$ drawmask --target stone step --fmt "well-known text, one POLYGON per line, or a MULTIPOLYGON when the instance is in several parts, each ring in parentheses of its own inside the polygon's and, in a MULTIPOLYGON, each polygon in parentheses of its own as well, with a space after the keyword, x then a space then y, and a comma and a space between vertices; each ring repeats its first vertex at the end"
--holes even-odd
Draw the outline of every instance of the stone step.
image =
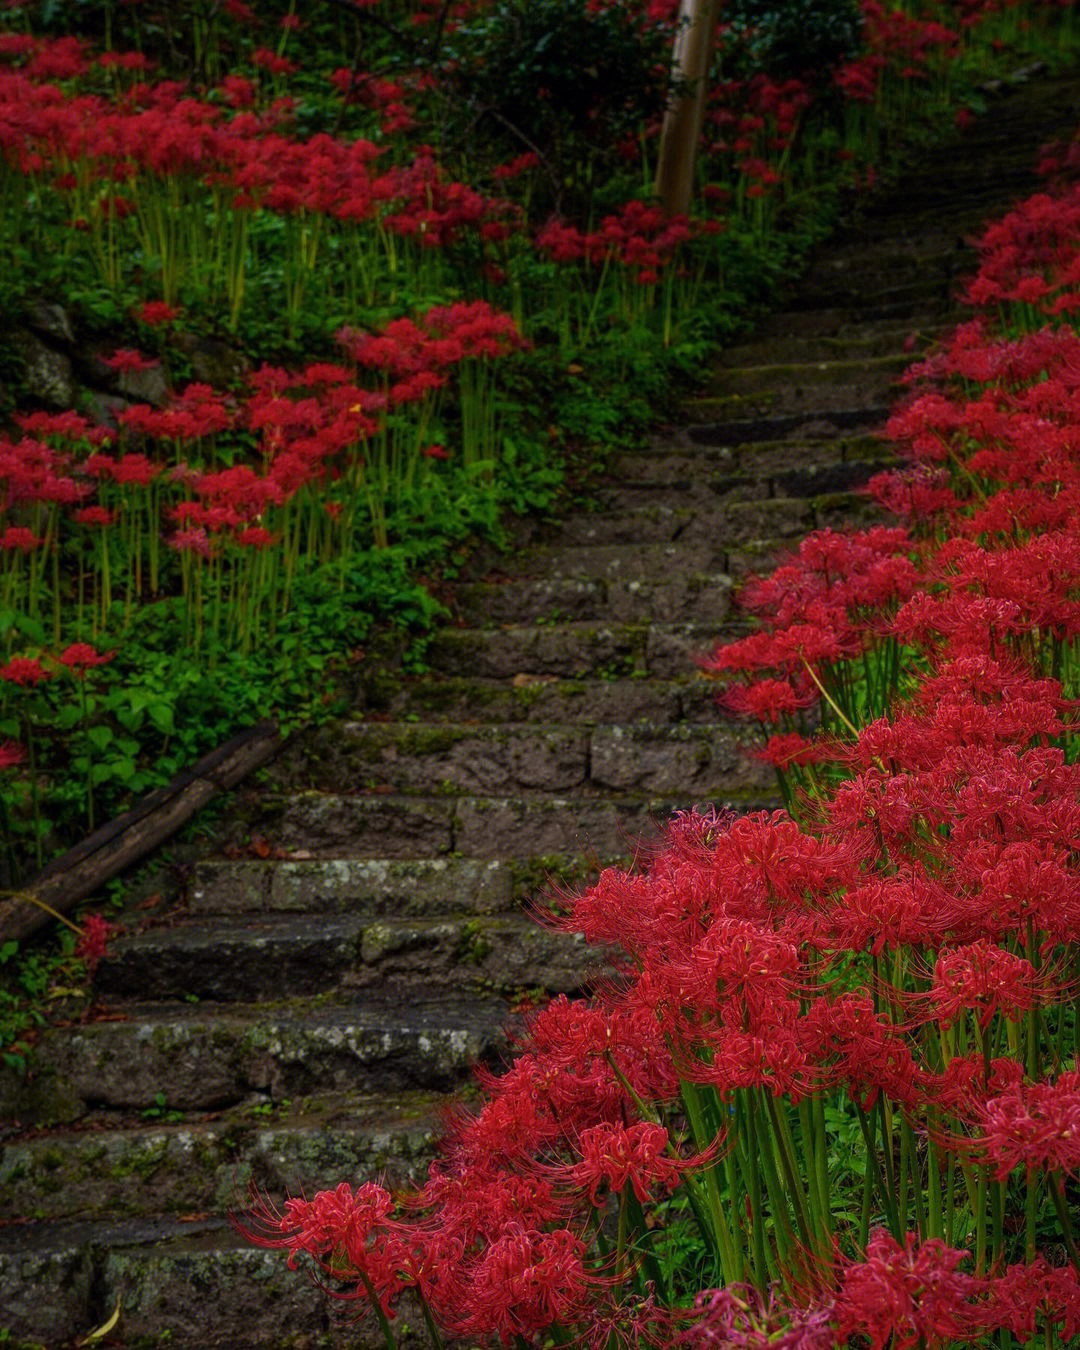
MULTIPOLYGON (((406 859, 456 853, 473 858, 532 858, 566 854, 591 858, 610 858, 634 853, 637 840, 655 836, 662 822, 687 805, 686 797, 662 798, 627 793, 604 798, 568 799, 548 796, 486 797, 405 796, 385 794, 342 796, 313 792, 274 798, 267 794, 260 799, 259 831, 274 845, 316 857, 339 858, 379 856, 406 859)), ((774 792, 731 788, 711 801, 738 810, 774 804, 774 792)))
MULTIPOLYGON (((880 306, 875 310, 871 296, 851 305, 797 307, 789 296, 777 311, 763 320, 756 330, 759 338, 768 341, 781 340, 795 332, 801 340, 814 340, 839 337, 850 330, 876 326, 899 327, 916 331, 949 331, 958 324, 970 319, 971 315, 956 299, 948 303, 916 307, 903 303, 880 306)), ((963 282, 959 279, 955 290, 961 290, 963 282)))
MULTIPOLYGON (((331 1299, 318 1284, 287 1268, 286 1253, 255 1248, 222 1218, 192 1215, 187 1221, 168 1218, 20 1225, 0 1230, 0 1282, 5 1330, 35 1346, 60 1347, 104 1324, 119 1307, 117 1334, 128 1347, 174 1347, 178 1350, 237 1350, 248 1347, 271 1350, 317 1344, 324 1350, 385 1350, 385 1340, 371 1319, 358 1323, 356 1305, 331 1299)), ((430 1342, 419 1309, 402 1298, 394 1332, 401 1350, 429 1350, 430 1342)), ((102 1344, 121 1344, 113 1335, 102 1344)))
POLYGON ((726 547, 719 541, 680 541, 676 543, 634 545, 620 544, 577 546, 535 544, 515 552, 504 564, 512 563, 515 577, 540 577, 557 580, 574 579, 619 582, 639 581, 654 584, 669 580, 675 572, 687 575, 711 575, 725 572, 726 547))
POLYGON ((796 313, 841 307, 848 308, 849 319, 863 322, 896 318, 902 315, 936 317, 941 304, 954 304, 962 278, 971 268, 958 267, 956 271, 929 275, 896 284, 885 284, 871 275, 849 278, 843 275, 819 277, 813 284, 802 285, 788 297, 785 306, 796 313))
POLYGON ((768 364, 746 365, 727 360, 718 368, 702 394, 704 398, 729 396, 762 397, 777 391, 783 393, 790 388, 825 392, 865 385, 870 389, 889 388, 912 364, 912 355, 901 350, 882 355, 802 362, 791 358, 768 364))
POLYGON ((958 253, 964 253, 971 247, 944 225, 928 230, 909 231, 903 222, 897 222, 897 229, 885 237, 868 239, 864 227, 867 218, 863 217, 857 227, 812 250, 807 259, 807 275, 817 268, 844 270, 875 267, 883 279, 894 278, 905 281, 927 270, 938 270, 952 266, 958 253))
POLYGON ((1001 203, 1029 194, 1039 182, 1029 150, 1026 160, 1018 154, 1010 162, 1000 162, 998 158, 1004 150, 994 150, 993 163, 962 151, 941 157, 935 162, 921 166, 917 182, 900 182, 895 190, 867 202, 864 214, 868 220, 887 217, 891 208, 894 222, 906 223, 910 212, 922 213, 936 205, 952 208, 968 209, 985 217, 1001 209, 1001 203))
MULTIPOLYGON (((781 450, 772 450, 757 456, 745 447, 745 461, 759 470, 754 482, 759 489, 766 489, 759 495, 749 495, 741 502, 737 501, 738 485, 744 476, 737 473, 715 478, 709 486, 727 489, 730 494, 726 503, 743 520, 748 514, 748 503, 754 501, 773 501, 789 503, 799 499, 816 498, 824 494, 859 491, 875 473, 899 462, 887 443, 880 443, 864 458, 845 458, 839 454, 831 457, 816 453, 804 453, 802 446, 787 445, 781 450)), ((613 489, 621 501, 649 493, 648 485, 636 483, 613 489)), ((691 540, 701 527, 696 524, 686 532, 691 540)), ((737 546, 738 540, 725 530, 725 539, 737 546)), ((717 509, 709 518, 714 520, 719 513, 717 509)), ((655 612, 670 613, 662 607, 655 612)), ((694 617, 689 614, 670 617, 694 617)), ((805 520, 812 518, 808 509, 805 520)), ((767 519, 759 517, 768 528, 767 519)))
MULTIPOLYGON (((689 514, 714 513, 719 508, 730 506, 738 507, 750 501, 760 501, 773 496, 767 475, 743 473, 736 469, 734 456, 726 458, 718 448, 712 448, 712 464, 706 468, 704 457, 701 471, 695 479, 645 483, 624 480, 609 470, 593 486, 593 503, 590 511, 582 514, 592 524, 598 516, 661 510, 671 510, 689 514)), ((823 447, 817 447, 817 457, 826 458, 829 452, 823 447)), ((675 537, 680 542, 686 537, 686 529, 682 528, 675 537)))
POLYGON ((799 440, 823 437, 836 432, 870 431, 883 427, 891 411, 891 403, 883 401, 875 403, 855 402, 846 407, 839 403, 834 407, 818 412, 810 411, 745 417, 729 416, 707 418, 706 409, 696 402, 688 408, 699 420, 686 428, 686 435, 691 442, 703 445, 746 445, 753 442, 775 442, 782 439, 799 440))
POLYGON ((389 917, 404 919, 458 916, 467 911, 482 915, 512 910, 523 898, 524 879, 533 875, 529 866, 501 861, 443 857, 393 861, 381 858, 337 859, 206 859, 195 864, 186 912, 194 917, 309 914, 329 915, 348 914, 370 919, 389 917))
POLYGON ((797 364, 855 361, 889 357, 904 358, 909 362, 916 360, 921 352, 940 339, 945 330, 938 326, 919 328, 887 322, 880 324, 849 324, 845 331, 835 335, 804 336, 796 331, 772 337, 762 337, 725 349, 721 358, 725 367, 769 367, 789 362, 797 364))
POLYGON ((433 1093, 403 1092, 390 1100, 345 1092, 290 1101, 255 1100, 225 1112, 174 1120, 167 1107, 152 1107, 162 1119, 142 1119, 123 1128, 105 1116, 78 1132, 37 1130, 7 1138, 0 1147, 0 1210, 6 1221, 120 1218, 144 1213, 150 1198, 158 1215, 177 1215, 207 1211, 223 1214, 242 1206, 250 1183, 266 1190, 308 1194, 359 1174, 385 1174, 399 1183, 419 1178, 433 1155, 443 1097, 433 1093))
POLYGON ((767 496, 768 482, 758 481, 741 494, 737 490, 722 496, 701 492, 695 495, 694 505, 679 509, 650 505, 607 512, 575 515, 553 531, 547 541, 553 548, 560 545, 580 548, 619 545, 639 547, 655 543, 676 543, 682 545, 719 540, 730 546, 764 534, 799 534, 813 527, 812 509, 802 499, 767 496))
POLYGON ((212 1111, 249 1101, 294 1099, 322 1092, 356 1091, 374 1095, 416 1090, 446 1091, 466 1081, 473 1063, 488 1060, 505 1050, 506 1001, 473 993, 447 1002, 420 1002, 413 991, 401 991, 401 1006, 389 1006, 397 991, 384 987, 378 1003, 368 994, 353 1002, 317 1000, 252 1004, 175 1003, 131 1005, 108 1011, 108 1019, 43 1029, 35 1050, 39 1074, 30 1080, 6 1065, 0 1067, 0 1116, 57 1125, 106 1111, 141 1112, 154 1107, 164 1093, 168 1109, 186 1113, 212 1111))
POLYGON ((736 493, 744 483, 764 481, 769 484, 768 496, 784 495, 773 490, 779 475, 809 467, 888 462, 894 458, 894 447, 880 435, 865 433, 834 437, 823 441, 811 438, 750 442, 743 445, 697 444, 682 435, 676 440, 658 439, 654 444, 635 451, 623 451, 614 456, 607 475, 619 485, 616 489, 603 484, 598 491, 618 493, 618 499, 629 503, 634 493, 676 485, 687 491, 699 484, 718 494, 736 493))
MULTIPOLYGON (((493 630, 469 629, 443 629, 434 635, 426 650, 427 665, 439 674, 511 679, 522 674, 571 677, 639 675, 665 679, 677 678, 693 670, 696 657, 721 639, 745 632, 746 623, 727 624, 722 622, 637 624, 560 623, 551 625, 511 626, 493 630)), ((804 502, 787 503, 782 519, 789 534, 796 535, 812 518, 804 502)), ((740 532, 741 538, 778 534, 779 512, 760 529, 740 532)), ((774 506, 769 502, 751 505, 774 506)))
POLYGON ((718 721, 715 725, 669 726, 647 724, 576 726, 533 723, 493 725, 347 722, 334 729, 335 747, 316 738, 305 745, 310 757, 305 777, 327 776, 329 782, 352 781, 367 789, 422 792, 437 784, 445 794, 478 795, 517 793, 593 796, 615 791, 704 794, 760 785, 760 764, 749 755, 760 741, 745 725, 718 721))
MULTIPOLYGON (((571 546, 591 546, 611 544, 643 545, 688 540, 701 536, 706 525, 702 518, 712 507, 708 497, 697 503, 684 499, 682 505, 660 504, 650 502, 615 511, 575 512, 536 538, 538 543, 547 542, 571 546)), ((764 497, 764 487, 758 488, 754 488, 764 497)))
POLYGON ((749 387, 742 392, 708 393, 694 398, 687 406, 687 412, 695 421, 748 419, 754 417, 780 418, 795 415, 806 421, 813 419, 832 421, 833 410, 846 410, 892 403, 901 391, 899 381, 901 367, 888 370, 871 371, 864 375, 854 372, 850 382, 820 385, 811 380, 801 383, 777 383, 771 386, 749 387))
POLYGON ((332 993, 336 998, 382 1003, 391 990, 395 999, 464 998, 484 991, 512 997, 526 989, 558 993, 579 993, 599 956, 572 937, 548 931, 521 914, 404 919, 328 918, 308 914, 190 920, 174 927, 155 928, 117 939, 97 968, 94 991, 104 999, 179 1000, 253 1004, 267 999, 332 993))
POLYGON ((658 581, 610 581, 606 579, 542 578, 474 582, 454 587, 453 609, 465 622, 477 625, 559 621, 637 623, 646 622, 657 613, 675 621, 725 617, 729 609, 730 581, 723 573, 714 575, 680 574, 658 581))
POLYGON ((415 680, 403 683, 385 700, 369 700, 366 707, 397 718, 432 722, 481 720, 490 724, 528 721, 577 724, 649 722, 657 726, 680 722, 714 722, 717 717, 714 685, 691 672, 683 680, 621 679, 562 680, 555 677, 539 677, 513 681, 453 677, 439 680, 415 680))

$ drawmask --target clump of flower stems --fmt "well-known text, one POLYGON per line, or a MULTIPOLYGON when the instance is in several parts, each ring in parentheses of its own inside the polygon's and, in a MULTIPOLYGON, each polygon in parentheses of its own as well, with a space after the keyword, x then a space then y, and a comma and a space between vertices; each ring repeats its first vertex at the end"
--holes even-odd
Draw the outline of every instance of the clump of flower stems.
POLYGON ((612 971, 589 1001, 558 999, 527 1017, 509 1068, 480 1074, 483 1102, 455 1119, 424 1184, 395 1198, 372 1181, 256 1208, 241 1223, 253 1240, 313 1263, 327 1283, 365 1301, 393 1347, 397 1309, 411 1299, 432 1337, 519 1345, 793 1347, 1071 1346, 1080 1334, 1080 1240, 1074 1223, 1080 1172, 1080 796, 1076 714, 1080 618, 1080 338, 1073 328, 1079 260, 1075 144, 1047 159, 1056 182, 986 232, 970 297, 980 312, 910 375, 912 394, 891 419, 887 433, 909 466, 878 475, 868 490, 902 522, 849 533, 819 532, 743 596, 762 628, 707 658, 729 709, 775 728, 762 753, 779 769, 788 809, 734 818, 699 809, 678 814, 640 868, 608 870, 546 922, 610 949, 612 971))

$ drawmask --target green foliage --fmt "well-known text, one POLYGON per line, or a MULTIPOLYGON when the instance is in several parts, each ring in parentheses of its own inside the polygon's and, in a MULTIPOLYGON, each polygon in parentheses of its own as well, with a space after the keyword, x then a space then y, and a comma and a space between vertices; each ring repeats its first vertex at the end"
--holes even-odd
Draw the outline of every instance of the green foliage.
POLYGON ((635 144, 641 124, 661 114, 669 92, 670 32, 649 24, 638 7, 618 5, 596 8, 581 0, 497 0, 461 24, 446 43, 444 73, 450 96, 447 116, 449 137, 468 147, 470 160, 508 158, 532 151, 541 157, 543 176, 542 198, 550 207, 587 217, 596 183, 619 166, 619 143, 628 136, 635 144))
POLYGON ((741 51, 736 61, 744 62, 748 70, 761 70, 775 79, 809 77, 812 81, 824 83, 835 66, 857 53, 860 44, 861 16, 857 0, 767 0, 728 0, 724 7, 723 17, 741 51))

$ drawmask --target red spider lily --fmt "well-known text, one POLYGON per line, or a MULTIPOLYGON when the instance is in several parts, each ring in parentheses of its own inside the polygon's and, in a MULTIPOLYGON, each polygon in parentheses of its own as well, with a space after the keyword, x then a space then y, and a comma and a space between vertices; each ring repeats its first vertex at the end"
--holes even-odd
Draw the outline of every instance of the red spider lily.
POLYGON ((1056 1080, 1026 1084, 1018 1081, 996 1096, 987 1097, 978 1109, 976 1118, 980 1133, 972 1145, 992 1167, 994 1175, 1000 1180, 1022 1165, 1029 1174, 1042 1168, 1069 1173, 1080 1168, 1080 1072, 1062 1072, 1056 1080))
POLYGON ((648 1200, 653 1187, 660 1186, 670 1190, 677 1184, 680 1170, 677 1160, 667 1156, 668 1132, 664 1127, 647 1122, 639 1122, 628 1127, 617 1124, 600 1124, 582 1132, 577 1142, 580 1160, 566 1171, 566 1180, 574 1186, 585 1189, 592 1204, 597 1207, 601 1202, 599 1189, 604 1185, 617 1194, 629 1184, 640 1203, 648 1200))
POLYGON ((0 680, 23 687, 34 687, 51 679, 54 675, 36 658, 16 656, 0 667, 0 680))
POLYGON ((837 757, 837 748, 824 739, 811 740, 797 732, 771 734, 762 748, 754 752, 756 757, 780 770, 822 763, 834 762, 837 757))
POLYGON ((294 73, 298 68, 295 62, 266 48, 256 48, 251 57, 252 64, 266 71, 271 74, 280 76, 294 73))
POLYGON ((832 1350, 836 1344, 831 1305, 827 1302, 808 1308, 785 1307, 773 1291, 766 1295, 746 1284, 732 1284, 723 1288, 702 1291, 696 1298, 693 1309, 693 1325, 676 1338, 674 1344, 695 1347, 714 1347, 724 1350, 832 1350))
POLYGON ((981 939, 964 947, 943 951, 935 961, 932 986, 927 994, 928 1012, 942 1028, 950 1025, 966 1012, 976 1012, 979 1029, 985 1032, 994 1016, 999 1012, 1014 1021, 1042 1000, 1049 1000, 1046 984, 1029 961, 981 939))
POLYGON ((84 676, 87 670, 109 663, 115 657, 115 652, 105 653, 98 652, 95 648, 86 643, 79 642, 69 645, 55 658, 58 663, 66 668, 77 677, 84 676))
POLYGON ((0 771, 17 767, 27 761, 27 753, 25 747, 11 740, 0 741, 0 771))
POLYGON ((19 526, 8 526, 0 537, 0 550, 27 553, 32 552, 46 543, 45 539, 35 535, 30 528, 19 526))
POLYGON ((869 994, 844 994, 831 1001, 821 998, 812 1003, 797 1030, 805 1053, 816 1064, 822 1081, 829 1085, 843 1085, 869 1111, 882 1091, 892 1100, 914 1107, 922 1100, 927 1079, 925 1071, 914 1058, 911 1046, 903 1031, 877 1012, 869 994))
POLYGON ((178 308, 163 301, 145 301, 136 309, 136 317, 142 322, 150 326, 159 326, 171 323, 180 317, 182 311, 178 308))
POLYGON ((868 1338, 872 1350, 912 1350, 916 1346, 966 1338, 977 1314, 977 1301, 986 1286, 983 1281, 957 1269, 969 1255, 934 1238, 920 1243, 915 1233, 906 1234, 902 1248, 889 1234, 878 1231, 869 1240, 865 1260, 845 1263, 832 1310, 837 1343, 855 1334, 868 1338))
POLYGON ((116 518, 115 513, 101 506, 92 506, 81 508, 72 514, 72 518, 76 523, 104 528, 113 524, 116 518))
POLYGON ((511 1221, 497 1239, 488 1245, 462 1275, 459 1297, 464 1310, 448 1319, 448 1325, 458 1336, 497 1337, 507 1346, 519 1337, 530 1338, 551 1325, 571 1325, 587 1317, 591 1292, 599 1282, 584 1266, 585 1243, 566 1228, 542 1232, 511 1221))
POLYGON ((992 1330, 1005 1329, 1022 1341, 1030 1340, 1036 1333, 1037 1326, 1041 1321, 1051 1336, 1055 1325, 1060 1324, 1060 1342, 1066 1344, 1076 1341, 1080 1334, 1080 1276, 1074 1266, 1052 1267, 1041 1254, 1031 1262, 1011 1265, 1002 1274, 989 1277, 986 1307, 982 1316, 982 1324, 992 1330))
MULTIPOLYGON (((927 1094, 928 1100, 968 1126, 973 1127, 988 1096, 1008 1091, 1024 1079, 1023 1067, 1013 1059, 994 1057, 988 1063, 982 1054, 954 1055, 942 1072, 933 1076, 927 1094)), ((961 1137, 945 1137, 943 1141, 948 1148, 968 1147, 969 1138, 966 1133, 961 1137)))
POLYGON ((246 1221, 236 1223, 245 1237, 259 1246, 289 1251, 289 1267, 295 1267, 302 1253, 311 1256, 327 1275, 335 1278, 361 1280, 385 1316, 392 1315, 399 1293, 416 1282, 410 1273, 420 1266, 418 1241, 408 1228, 390 1217, 393 1205, 388 1192, 373 1183, 364 1183, 355 1190, 345 1181, 335 1189, 320 1192, 311 1200, 289 1199, 282 1214, 264 1197, 255 1195, 255 1204, 246 1221))
POLYGON ((120 931, 120 925, 109 921, 99 914, 89 914, 81 917, 79 922, 80 934, 74 953, 76 957, 84 961, 92 969, 107 953, 108 945, 112 937, 120 931))

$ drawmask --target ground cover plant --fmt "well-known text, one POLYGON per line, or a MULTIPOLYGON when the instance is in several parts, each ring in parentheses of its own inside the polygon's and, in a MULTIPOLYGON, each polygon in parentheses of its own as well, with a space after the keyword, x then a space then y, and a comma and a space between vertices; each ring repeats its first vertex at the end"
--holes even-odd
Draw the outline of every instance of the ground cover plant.
POLYGON ((455 1118, 424 1186, 394 1197, 373 1180, 254 1209, 243 1230, 371 1309, 391 1347, 403 1299, 420 1309, 432 1344, 772 1347, 1074 1346, 1080 1334, 1080 1256, 1076 1228, 1080 1085, 1077 671, 1080 454, 1080 340, 1075 327, 1080 256, 1080 141, 1046 152, 1047 188, 986 230, 968 297, 977 315, 908 375, 912 390, 887 429, 911 465, 876 477, 869 491, 900 523, 809 536, 792 559, 743 593, 762 630, 707 657, 729 710, 758 718, 771 731, 762 752, 779 771, 788 809, 737 818, 682 812, 640 870, 610 869, 547 922, 614 950, 617 970, 588 1002, 559 999, 530 1015, 506 1072, 482 1074, 483 1104, 455 1118))

